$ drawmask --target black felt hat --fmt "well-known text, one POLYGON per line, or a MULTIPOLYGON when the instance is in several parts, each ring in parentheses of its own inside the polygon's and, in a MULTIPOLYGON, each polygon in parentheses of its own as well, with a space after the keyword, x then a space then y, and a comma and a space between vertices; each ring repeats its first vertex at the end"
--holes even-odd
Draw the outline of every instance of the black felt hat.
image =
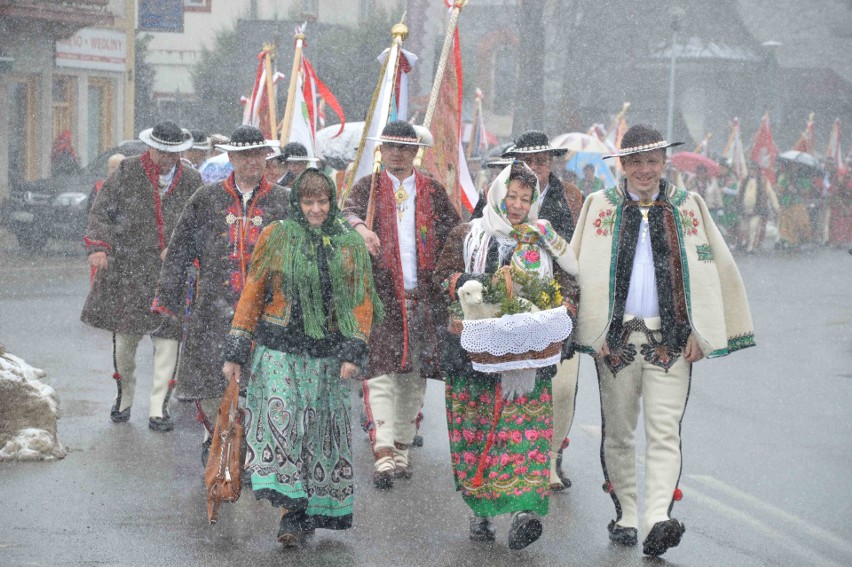
POLYGON ((547 135, 541 131, 531 130, 523 133, 515 140, 514 144, 503 153, 502 157, 516 157, 522 154, 528 154, 545 152, 550 153, 554 156, 562 156, 566 154, 568 150, 564 148, 556 148, 551 145, 547 135))
POLYGON ((383 129, 380 137, 369 137, 368 139, 380 142, 422 146, 430 146, 432 138, 431 133, 424 127, 420 126, 420 132, 412 125, 405 121, 397 120, 388 123, 383 129))
POLYGON ((277 140, 266 140, 263 134, 258 128, 248 125, 242 125, 235 130, 231 136, 229 142, 225 144, 216 145, 216 148, 228 152, 236 152, 250 150, 260 148, 269 148, 276 147, 280 145, 277 140))
POLYGON ((164 121, 151 128, 144 130, 139 133, 139 139, 149 146, 161 151, 171 153, 176 153, 184 151, 193 146, 193 138, 189 131, 181 128, 175 123, 171 121, 164 121))
POLYGON ((208 150, 212 149, 213 145, 209 136, 205 132, 198 130, 190 130, 190 134, 192 135, 193 141, 192 149, 197 150, 208 150))
POLYGON ((682 145, 684 142, 669 142, 665 140, 660 132, 651 126, 646 124, 636 124, 628 129, 621 141, 621 147, 616 153, 604 156, 603 159, 607 159, 613 157, 623 157, 629 155, 657 150, 682 145))

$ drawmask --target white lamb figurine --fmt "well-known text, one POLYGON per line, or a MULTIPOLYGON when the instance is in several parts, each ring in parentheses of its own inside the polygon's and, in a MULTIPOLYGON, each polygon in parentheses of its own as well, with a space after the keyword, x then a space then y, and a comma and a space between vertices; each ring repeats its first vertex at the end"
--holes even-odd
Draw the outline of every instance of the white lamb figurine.
POLYGON ((471 320, 491 318, 495 317, 499 309, 498 305, 484 302, 483 295, 484 287, 482 283, 476 280, 469 280, 460 287, 457 291, 459 301, 465 320, 471 320))

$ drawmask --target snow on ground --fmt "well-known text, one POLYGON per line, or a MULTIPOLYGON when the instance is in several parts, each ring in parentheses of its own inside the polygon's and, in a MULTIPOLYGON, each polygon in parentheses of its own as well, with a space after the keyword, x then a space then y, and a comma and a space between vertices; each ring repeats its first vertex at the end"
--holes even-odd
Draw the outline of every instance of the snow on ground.
POLYGON ((55 390, 39 380, 47 375, 44 371, 31 366, 21 359, 3 351, 0 346, 0 461, 11 460, 49 460, 62 459, 67 453, 57 437, 57 421, 60 416, 59 400, 55 390))

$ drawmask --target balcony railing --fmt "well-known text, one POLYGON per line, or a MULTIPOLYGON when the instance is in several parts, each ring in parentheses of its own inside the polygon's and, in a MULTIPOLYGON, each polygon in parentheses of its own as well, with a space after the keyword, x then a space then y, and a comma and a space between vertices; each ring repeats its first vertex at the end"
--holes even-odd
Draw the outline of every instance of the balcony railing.
POLYGON ((102 25, 110 25, 114 23, 114 15, 106 9, 110 0, 0 0, 0 17, 39 21, 54 22, 62 28, 71 30, 89 26, 102 25))

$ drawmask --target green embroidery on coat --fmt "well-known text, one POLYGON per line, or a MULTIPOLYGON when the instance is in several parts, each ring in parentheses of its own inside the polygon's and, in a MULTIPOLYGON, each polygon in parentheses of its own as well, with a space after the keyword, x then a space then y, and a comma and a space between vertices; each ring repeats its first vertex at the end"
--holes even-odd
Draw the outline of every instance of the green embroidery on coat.
POLYGON ((612 206, 617 206, 621 201, 621 196, 616 186, 613 186, 605 191, 605 196, 612 206))
POLYGON ((714 262, 713 252, 709 244, 700 244, 696 246, 697 254, 699 261, 706 262, 714 262))
POLYGON ((728 339, 728 343, 727 348, 718 349, 709 354, 706 358, 714 358, 721 357, 746 348, 756 346, 756 342, 753 333, 746 333, 728 339))
POLYGON ((680 188, 676 188, 669 200, 673 206, 677 207, 681 205, 686 199, 688 195, 687 191, 680 188))

